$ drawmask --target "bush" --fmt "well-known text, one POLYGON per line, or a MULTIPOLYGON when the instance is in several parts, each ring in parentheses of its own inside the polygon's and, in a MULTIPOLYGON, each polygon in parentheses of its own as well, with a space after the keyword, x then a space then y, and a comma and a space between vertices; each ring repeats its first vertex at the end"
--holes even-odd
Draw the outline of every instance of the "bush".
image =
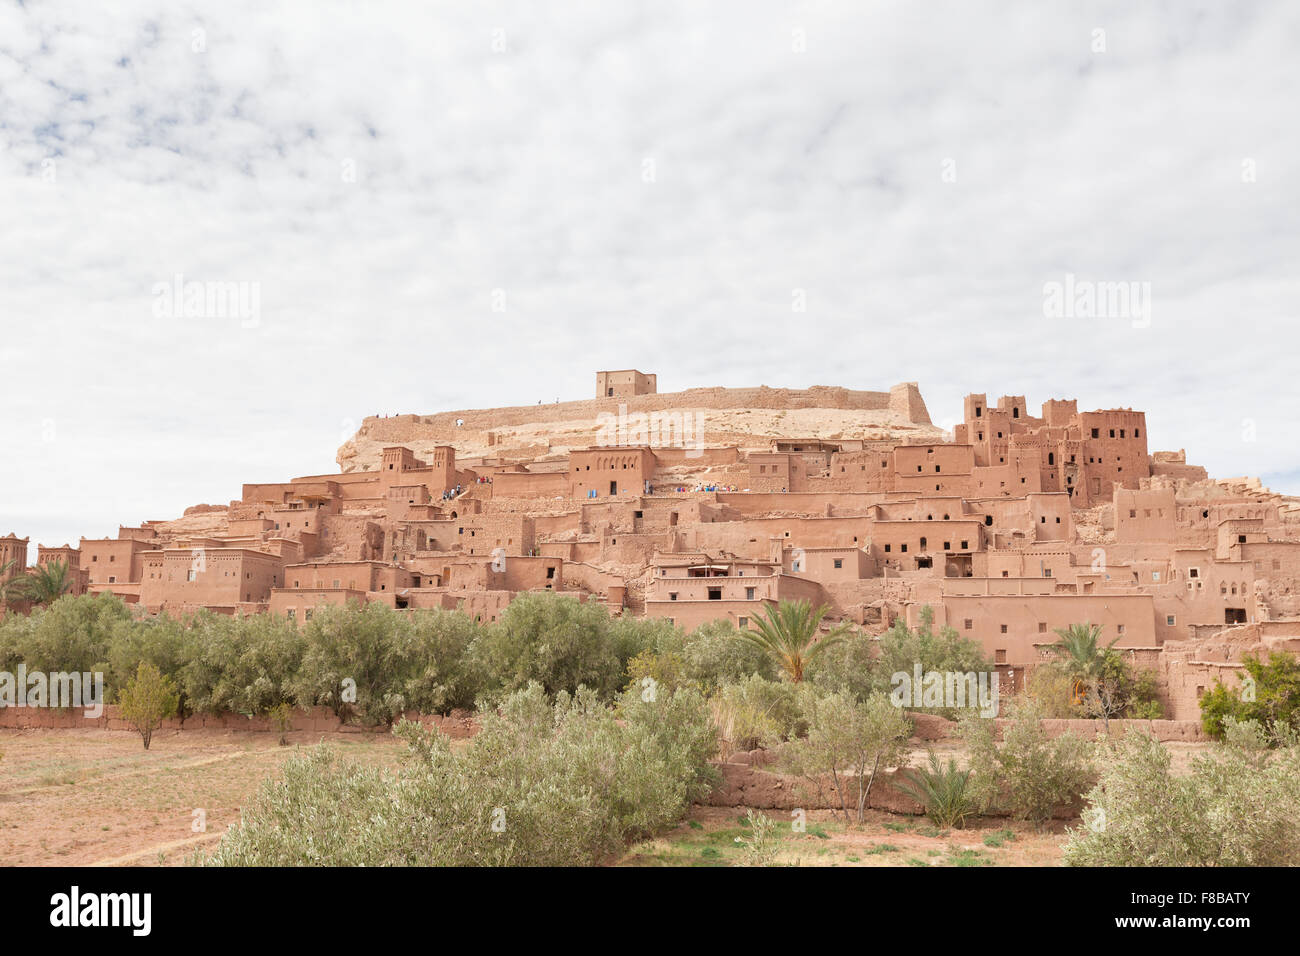
POLYGON ((118 694, 121 717, 142 735, 144 749, 149 750, 152 735, 162 724, 164 720, 175 715, 177 708, 177 699, 174 686, 170 679, 161 674, 155 666, 143 661, 138 666, 137 673, 118 694))
POLYGON ((857 821, 862 822, 870 791, 878 771, 906 762, 906 746, 912 727, 904 712, 883 695, 874 695, 864 702, 847 693, 823 694, 814 687, 806 684, 800 687, 799 702, 801 711, 808 724, 807 737, 794 739, 782 748, 782 760, 791 770, 812 781, 824 800, 823 779, 830 774, 839 798, 840 809, 847 823, 852 819, 846 800, 853 779, 857 821))
POLYGON ((854 632, 845 636, 844 640, 829 648, 811 663, 808 672, 808 680, 826 691, 846 693, 861 701, 866 701, 878 688, 877 640, 865 632, 854 632))
MULTIPOLYGON (((891 627, 879 640, 879 657, 872 671, 872 686, 876 692, 888 694, 893 689, 892 678, 895 673, 912 674, 918 661, 923 672, 990 673, 996 668, 978 642, 961 637, 955 629, 946 626, 937 632, 933 630, 933 609, 928 606, 922 607, 920 624, 916 630, 909 629, 901 618, 896 619, 891 627)), ((910 708, 954 719, 959 715, 954 708, 933 708, 910 708)))
POLYGON ((482 630, 469 650, 483 680, 483 693, 494 699, 506 696, 536 681, 552 697, 563 691, 574 693, 579 686, 593 688, 603 699, 612 699, 621 686, 626 667, 614 638, 607 612, 600 605, 579 603, 578 599, 547 594, 521 594, 507 606, 497 623, 482 630))
POLYGON ((1300 716, 1300 664, 1295 655, 1283 652, 1270 652, 1266 662, 1254 655, 1243 656, 1243 666, 1253 686, 1253 694, 1243 694, 1243 688, 1229 689, 1220 682, 1201 698, 1202 724, 1208 734, 1217 739, 1223 739, 1227 718, 1240 722, 1257 721, 1269 732, 1282 725, 1294 725, 1300 716))
POLYGON ((705 796, 714 774, 707 762, 717 744, 701 696, 690 689, 644 701, 639 694, 623 695, 617 714, 586 687, 551 701, 539 683, 505 697, 498 712, 484 714, 480 732, 470 746, 453 754, 446 736, 402 720, 394 730, 408 745, 407 759, 395 773, 340 762, 328 747, 289 759, 282 778, 269 782, 206 862, 210 865, 524 865, 528 866, 589 865, 607 859, 633 839, 658 832, 679 820, 691 801, 705 796))
POLYGON ((404 694, 409 707, 426 714, 445 714, 456 708, 471 709, 481 685, 469 658, 469 649, 480 631, 471 616, 459 611, 433 610, 409 611, 411 646, 404 694))
POLYGON ((413 706, 407 694, 414 649, 411 619, 384 605, 372 602, 358 607, 353 601, 347 607, 320 607, 303 629, 306 646, 300 668, 292 681, 292 692, 300 707, 328 706, 344 721, 357 717, 366 725, 391 724, 413 706))
POLYGON ((730 751, 746 751, 762 746, 773 746, 806 730, 796 697, 794 684, 767 680, 755 675, 737 682, 725 685, 710 699, 714 722, 722 739, 726 742, 730 751))
POLYGON ((1225 723, 1227 742, 1196 758, 1188 775, 1174 776, 1169 752, 1152 737, 1134 730, 1111 748, 1097 784, 1088 794, 1083 827, 1070 830, 1064 856, 1066 865, 1101 866, 1253 866, 1290 865, 1300 858, 1300 744, 1288 725, 1278 726, 1271 735, 1258 722, 1240 724, 1230 717, 1225 723))
POLYGON ((737 639, 739 631, 730 621, 721 619, 704 623, 683 640, 681 654, 686 676, 697 684, 705 693, 712 694, 725 684, 734 683, 755 676, 771 681, 777 678, 776 669, 770 657, 753 645, 737 639))
POLYGON ((1031 703, 1021 703, 1015 710, 1000 747, 994 742, 993 721, 971 716, 963 718, 961 731, 969 747, 974 789, 984 809, 995 802, 1018 819, 1026 820, 1041 828, 1050 819, 1057 807, 1074 805, 1096 777, 1090 758, 1090 745, 1069 733, 1050 739, 1043 728, 1039 709, 1031 703))
POLYGON ((936 752, 930 750, 927 768, 903 770, 903 780, 894 786, 921 804, 926 815, 937 828, 963 828, 969 818, 979 815, 980 807, 980 795, 972 778, 972 770, 959 770, 955 759, 951 757, 945 767, 936 752))

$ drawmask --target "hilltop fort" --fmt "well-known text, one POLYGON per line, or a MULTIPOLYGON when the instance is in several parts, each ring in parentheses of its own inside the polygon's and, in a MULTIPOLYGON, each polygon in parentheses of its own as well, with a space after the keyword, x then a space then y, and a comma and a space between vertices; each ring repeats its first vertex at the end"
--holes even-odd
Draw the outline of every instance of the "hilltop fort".
MULTIPOLYGON (((1300 648, 1300 504, 1246 479, 1213 481, 1181 452, 1149 451, 1145 413, 1129 409, 1080 411, 1076 400, 1050 399, 1033 415, 1024 396, 967 395, 961 421, 950 435, 934 426, 915 382, 876 392, 842 389, 701 388, 659 394, 653 373, 598 371, 594 398, 532 406, 368 418, 338 452, 339 473, 247 484, 229 505, 197 505, 177 519, 120 528, 117 537, 39 549, 38 562, 66 561, 78 592, 111 592, 151 614, 208 608, 221 613, 270 613, 306 621, 320 605, 377 600, 393 607, 458 609, 489 622, 521 591, 551 591, 602 604, 612 613, 665 618, 688 630, 718 617, 747 628, 762 605, 797 598, 830 605, 829 621, 851 621, 877 634, 899 617, 914 626, 927 605, 941 624, 980 642, 1013 688, 1044 658, 1056 628, 1091 621, 1136 664, 1155 671, 1170 717, 1195 718, 1197 698, 1219 678, 1232 682, 1245 652, 1300 648)), ((0 565, 26 566, 28 538, 0 537, 0 565)))

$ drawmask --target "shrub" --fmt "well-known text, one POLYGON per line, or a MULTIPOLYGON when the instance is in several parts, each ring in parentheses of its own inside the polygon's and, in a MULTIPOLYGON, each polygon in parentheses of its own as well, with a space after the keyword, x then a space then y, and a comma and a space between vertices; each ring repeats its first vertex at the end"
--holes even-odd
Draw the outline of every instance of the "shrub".
POLYGON ((119 704, 122 717, 142 735, 144 749, 149 749, 153 733, 161 726, 163 721, 176 713, 177 701, 175 689, 171 680, 160 673, 158 669, 143 660, 138 666, 136 674, 119 693, 119 704))
POLYGON ((795 772, 812 781, 824 800, 823 778, 829 774, 834 784, 845 821, 850 823, 851 817, 846 798, 852 779, 857 821, 862 822, 870 791, 879 770, 900 765, 906 759, 906 744, 911 732, 911 721, 883 695, 874 695, 864 702, 847 693, 821 694, 813 687, 804 687, 799 696, 800 709, 808 724, 807 736, 793 740, 782 748, 782 761, 795 772))
MULTIPOLYGON (((908 628, 902 618, 896 619, 891 627, 879 640, 880 655, 872 672, 872 683, 875 691, 887 694, 893 689, 892 678, 895 673, 912 674, 918 661, 924 673, 934 671, 964 673, 993 672, 994 666, 978 642, 961 637, 955 629, 946 626, 937 632, 933 630, 933 609, 927 605, 921 611, 919 627, 914 630, 908 628)), ((938 714, 950 718, 958 716, 953 708, 913 708, 922 712, 938 714)))
POLYGON ((1300 716, 1300 662, 1294 654, 1272 651, 1265 662, 1255 655, 1244 655, 1242 663, 1253 686, 1251 694, 1243 694, 1243 688, 1229 689, 1220 682, 1201 698, 1202 724, 1208 734, 1217 739, 1223 739, 1227 719, 1258 722, 1269 732, 1283 725, 1293 725, 1300 716))
POLYGON ((475 639, 470 652, 481 675, 485 694, 495 699, 538 682, 551 697, 562 691, 573 693, 580 686, 592 687, 603 699, 611 699, 621 686, 627 663, 620 658, 605 609, 595 604, 582 604, 575 598, 546 594, 522 594, 510 603, 496 624, 483 629, 475 639))
POLYGON ((427 714, 445 714, 455 708, 471 708, 480 687, 479 678, 469 659, 469 650, 480 629, 470 616, 460 611, 432 610, 409 611, 410 648, 404 695, 409 707, 427 714))
POLYGON ((750 833, 749 839, 739 836, 734 839, 742 848, 742 855, 737 865, 750 866, 771 866, 779 852, 778 838, 776 834, 776 823, 762 811, 757 812, 751 808, 747 810, 745 825, 750 833))
POLYGON ((726 685, 711 699, 714 720, 720 735, 731 751, 750 750, 763 745, 774 745, 804 731, 806 727, 800 714, 794 684, 770 681, 756 675, 737 682, 726 685))
POLYGON ((632 839, 660 831, 680 819, 690 802, 706 794, 714 775, 707 762, 716 744, 701 696, 690 689, 644 701, 634 693, 620 699, 618 715, 586 687, 571 695, 563 691, 551 702, 541 685, 535 683, 504 698, 498 711, 483 715, 481 730, 469 747, 453 753, 444 734, 401 720, 394 732, 407 743, 407 757, 398 771, 383 771, 341 762, 327 746, 290 758, 281 777, 268 783, 206 862, 211 865, 528 865, 589 865, 606 859, 632 839))
POLYGON ((958 769, 955 759, 951 757, 945 767, 936 752, 930 750, 927 768, 903 770, 903 779, 895 787, 921 804, 926 815, 935 826, 943 829, 964 827, 968 819, 979 814, 980 800, 972 781, 972 771, 958 769))
POLYGON ((777 678, 777 670, 770 657, 755 645, 736 639, 740 631, 729 621, 720 619, 703 624, 683 640, 681 652, 685 675, 707 693, 712 694, 724 684, 734 683, 755 675, 770 681, 777 678))
POLYGON ((1229 717, 1225 729, 1228 741, 1194 760, 1189 775, 1174 776, 1169 752, 1151 736, 1134 731, 1113 745, 1097 784, 1088 794, 1083 827, 1070 830, 1063 861, 1068 865, 1101 866, 1261 866, 1293 864, 1300 856, 1300 746, 1289 726, 1278 727, 1271 735, 1258 723, 1239 724, 1229 717))
POLYGON ((873 636, 860 631, 847 634, 844 639, 828 649, 818 658, 811 663, 808 670, 808 680, 826 691, 845 693, 864 701, 876 690, 877 642, 873 636))
POLYGON ((992 721, 970 716, 963 718, 961 730, 969 748, 974 790, 984 809, 995 801, 1018 819, 1026 820, 1040 827, 1050 820, 1057 806, 1073 806, 1096 778, 1090 759, 1090 745, 1069 733, 1050 739, 1042 727, 1040 710, 1032 703, 1021 703, 1015 710, 1000 747, 995 743, 992 721))
POLYGON ((300 668, 291 683, 292 692, 300 707, 329 706, 343 721, 357 717, 366 725, 392 724, 412 705, 407 695, 414 641, 409 618, 382 604, 371 603, 360 606, 351 601, 347 607, 321 607, 302 628, 306 645, 300 668))

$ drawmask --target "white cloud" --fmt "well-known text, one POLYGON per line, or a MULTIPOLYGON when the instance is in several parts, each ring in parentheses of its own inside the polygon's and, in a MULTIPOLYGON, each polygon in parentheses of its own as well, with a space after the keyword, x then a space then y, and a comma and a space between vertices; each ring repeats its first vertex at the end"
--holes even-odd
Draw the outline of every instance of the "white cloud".
POLYGON ((595 368, 635 366, 660 373, 660 386, 840 384, 870 389, 917 379, 936 420, 954 416, 966 391, 1079 398, 1081 406, 1145 408, 1154 448, 1182 448, 1217 475, 1261 474, 1279 490, 1300 492, 1294 381, 1299 136, 1293 115, 1300 16, 1292 5, 971 4, 689 3, 86 3, 0 7, 0 357, 7 407, 0 424, 0 526, 50 545, 239 495, 240 483, 332 470, 342 422, 376 412, 422 412, 587 396, 595 368), (1044 319, 1042 284, 1064 278, 1152 283, 1152 322, 1044 319), (180 273, 190 280, 257 283, 262 321, 155 318, 150 289, 180 273), (805 290, 808 312, 791 313, 792 289, 805 290), (492 290, 505 290, 508 311, 491 311, 492 290), (1105 53, 1091 51, 1095 28, 1105 29, 1105 53), (1242 420, 1253 419, 1258 440, 1243 442, 1242 420))

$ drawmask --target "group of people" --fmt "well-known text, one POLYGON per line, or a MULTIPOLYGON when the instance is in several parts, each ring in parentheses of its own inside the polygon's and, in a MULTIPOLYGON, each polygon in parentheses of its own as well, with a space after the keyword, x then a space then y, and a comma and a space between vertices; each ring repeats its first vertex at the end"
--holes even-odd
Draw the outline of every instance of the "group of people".
POLYGON ((449 489, 443 492, 442 496, 442 500, 449 500, 458 497, 462 491, 462 486, 458 483, 453 489, 449 489))

